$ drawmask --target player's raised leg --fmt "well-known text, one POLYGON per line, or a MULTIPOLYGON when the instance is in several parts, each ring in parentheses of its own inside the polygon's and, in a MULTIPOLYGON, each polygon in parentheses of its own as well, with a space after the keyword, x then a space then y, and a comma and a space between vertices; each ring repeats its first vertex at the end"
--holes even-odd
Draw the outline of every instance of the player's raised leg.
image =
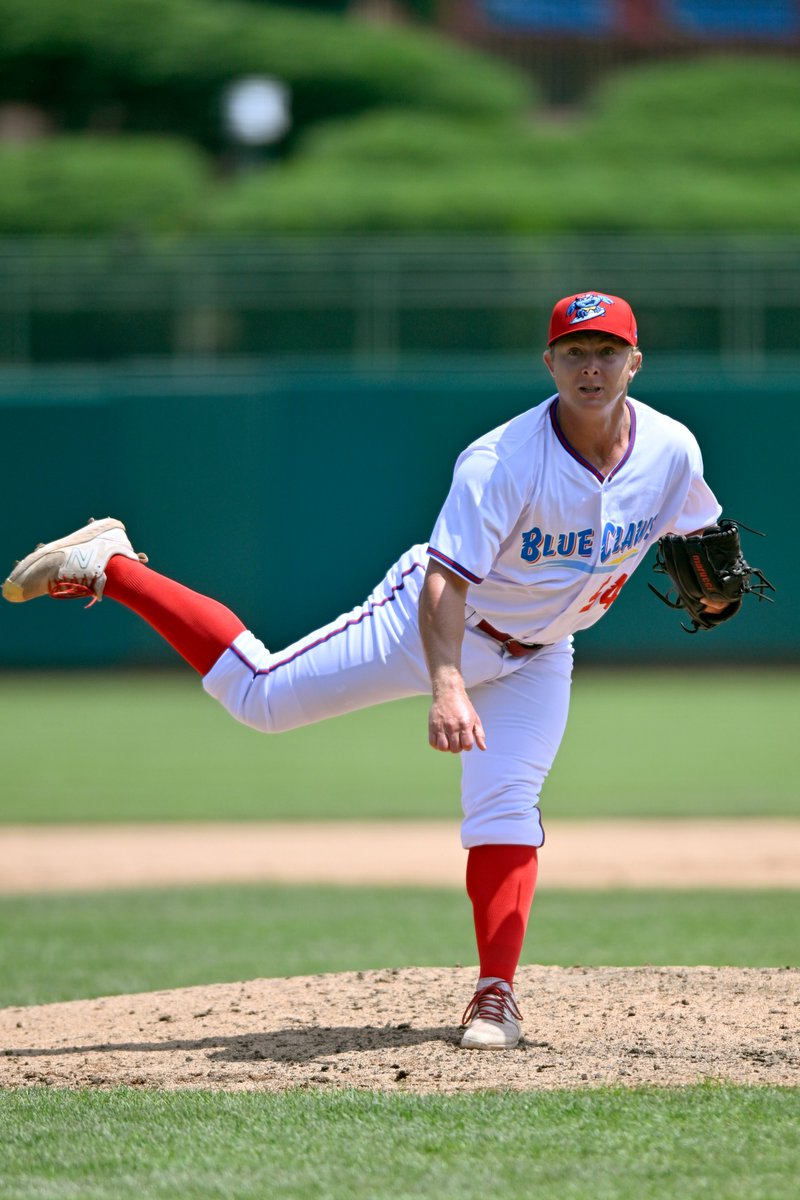
POLYGON ((92 603, 102 598, 107 580, 106 567, 113 556, 121 556, 146 564, 148 556, 134 551, 122 522, 109 516, 100 520, 91 519, 85 526, 57 540, 40 544, 13 568, 3 587, 3 598, 14 603, 24 602, 47 595, 57 598, 89 598, 92 603))
POLYGON ((122 521, 109 517, 95 521, 60 539, 41 545, 15 566, 3 586, 3 597, 12 602, 23 602, 45 595, 58 599, 85 598, 92 604, 108 596, 137 612, 201 674, 205 675, 245 626, 232 612, 223 605, 147 568, 147 555, 134 551, 122 521))
MULTIPOLYGON (((203 676, 205 689, 238 720, 264 732, 281 732, 380 702, 428 691, 427 673, 416 629, 417 595, 425 569, 424 547, 416 547, 395 564, 364 604, 282 651, 273 653, 224 605, 148 568, 132 547, 121 522, 107 517, 36 550, 16 566, 4 585, 4 596, 15 602, 43 596, 88 598, 92 604, 106 596, 125 605, 143 618, 203 676)), ((486 642, 489 663, 493 648, 486 642)))
MULTIPOLYGON (((363 603, 277 653, 269 650, 250 632, 241 633, 204 679, 203 688, 240 721, 264 732, 278 733, 366 707, 409 696, 429 693, 430 685, 418 630, 418 597, 426 566, 424 547, 418 546, 405 553, 389 570, 363 603)), ((487 646, 487 665, 493 650, 487 646)))

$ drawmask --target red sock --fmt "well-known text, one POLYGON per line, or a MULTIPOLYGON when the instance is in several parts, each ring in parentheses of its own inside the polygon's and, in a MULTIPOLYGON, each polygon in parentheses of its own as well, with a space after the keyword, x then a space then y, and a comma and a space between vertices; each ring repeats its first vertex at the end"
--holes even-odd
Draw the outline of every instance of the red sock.
POLYGON ((494 976, 512 983, 521 953, 537 878, 538 858, 536 847, 520 845, 483 845, 469 849, 467 868, 467 892, 472 902, 481 978, 494 976))
POLYGON ((103 594, 125 605, 143 618, 201 675, 205 675, 245 627, 235 614, 220 603, 155 572, 140 562, 115 554, 106 567, 107 580, 103 594))

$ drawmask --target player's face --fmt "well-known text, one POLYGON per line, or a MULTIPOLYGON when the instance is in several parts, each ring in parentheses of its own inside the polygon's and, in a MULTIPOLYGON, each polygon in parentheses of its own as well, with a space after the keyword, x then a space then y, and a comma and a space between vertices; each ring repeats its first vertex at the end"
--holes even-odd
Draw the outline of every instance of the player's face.
POLYGON ((626 395, 629 384, 641 364, 641 352, 613 335, 586 333, 566 336, 558 340, 544 353, 544 360, 556 383, 560 398, 580 410, 591 410, 605 407, 618 401, 626 395))

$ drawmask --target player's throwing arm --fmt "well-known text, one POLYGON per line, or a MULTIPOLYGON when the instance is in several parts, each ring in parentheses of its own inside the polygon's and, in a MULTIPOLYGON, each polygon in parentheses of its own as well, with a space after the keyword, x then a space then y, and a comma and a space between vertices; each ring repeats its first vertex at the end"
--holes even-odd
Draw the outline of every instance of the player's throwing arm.
POLYGON ((431 681, 432 701, 429 716, 429 742, 434 749, 455 754, 472 750, 475 745, 482 751, 486 748, 485 734, 479 717, 468 696, 461 672, 461 650, 465 629, 465 605, 468 582, 434 560, 430 561, 421 595, 419 615, 421 635, 431 681))

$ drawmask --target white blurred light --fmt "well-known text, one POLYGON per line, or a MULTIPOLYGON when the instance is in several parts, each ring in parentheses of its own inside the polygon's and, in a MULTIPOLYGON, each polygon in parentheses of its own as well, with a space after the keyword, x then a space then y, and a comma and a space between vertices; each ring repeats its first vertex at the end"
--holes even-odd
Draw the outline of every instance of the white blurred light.
POLYGON ((269 144, 278 140, 290 127, 290 97, 288 88, 278 81, 267 77, 247 77, 237 81, 228 88, 224 98, 225 117, 228 130, 234 139, 243 144, 255 146, 269 144))

